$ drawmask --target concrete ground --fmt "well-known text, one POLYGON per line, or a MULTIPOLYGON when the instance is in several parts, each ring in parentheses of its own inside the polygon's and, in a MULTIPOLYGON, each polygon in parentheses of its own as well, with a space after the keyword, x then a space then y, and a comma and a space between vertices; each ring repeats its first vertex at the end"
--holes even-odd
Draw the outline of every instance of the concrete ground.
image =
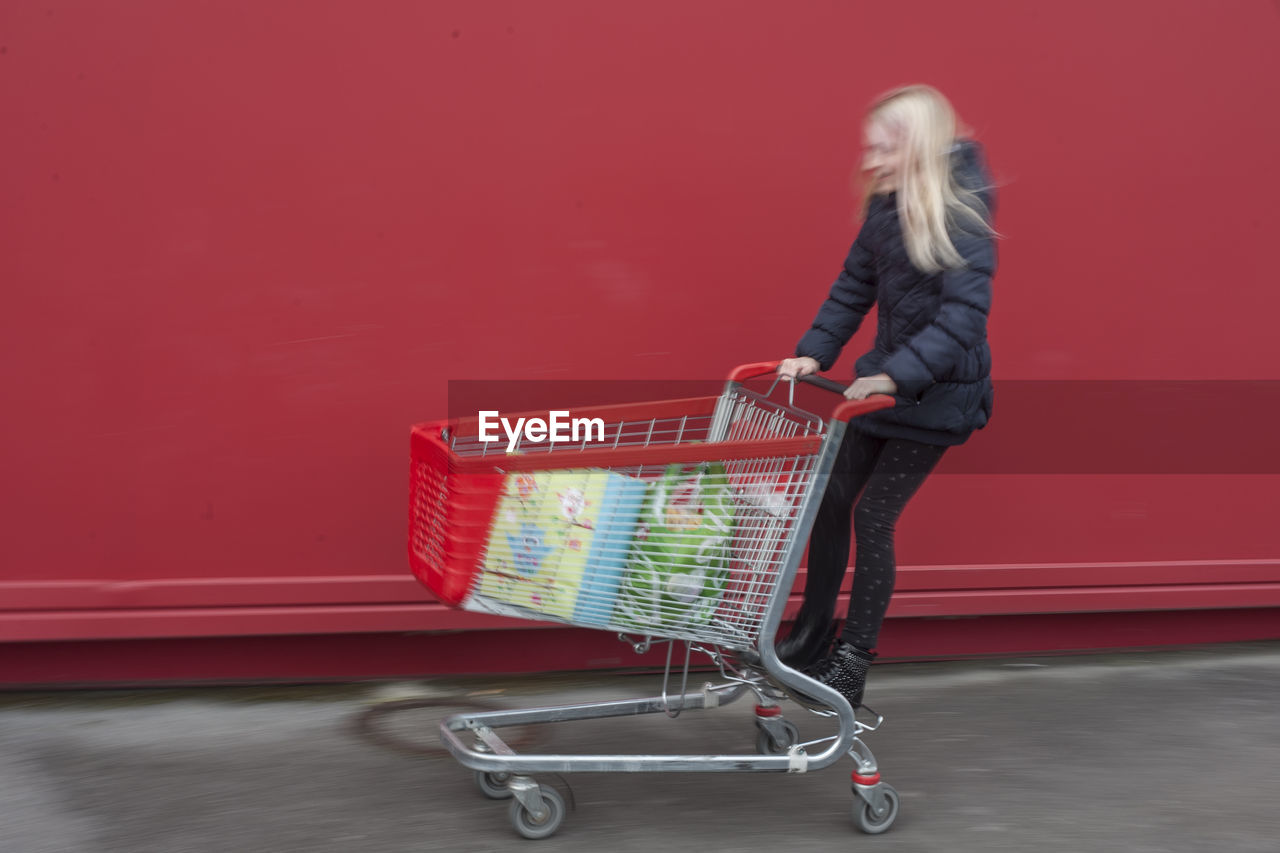
MULTIPOLYGON (((467 771, 439 752, 435 726, 443 715, 475 706, 524 707, 658 694, 661 680, 653 676, 568 676, 302 687, 0 694, 0 851, 7 853, 155 853, 514 850, 623 851, 1079 851, 1280 852, 1280 642, 1103 655, 933 664, 883 664, 874 668, 868 699, 888 720, 867 741, 902 800, 900 818, 887 834, 867 837, 852 827, 851 761, 809 774, 577 774, 539 779, 571 791, 573 809, 551 839, 527 842, 513 833, 505 803, 482 798, 467 771)), ((753 703, 746 699, 724 708, 686 714, 551 724, 525 732, 529 749, 555 752, 730 753, 754 751, 753 703)), ((826 732, 824 721, 786 706, 806 738, 826 732)))

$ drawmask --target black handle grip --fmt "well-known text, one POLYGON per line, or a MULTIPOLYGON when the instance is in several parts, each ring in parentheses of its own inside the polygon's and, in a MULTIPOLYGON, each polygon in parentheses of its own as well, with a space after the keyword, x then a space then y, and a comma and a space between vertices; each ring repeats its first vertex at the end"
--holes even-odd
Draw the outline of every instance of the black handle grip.
POLYGON ((800 381, 810 384, 831 392, 842 395, 847 388, 845 385, 825 377, 820 376, 816 374, 811 374, 800 377, 800 381))

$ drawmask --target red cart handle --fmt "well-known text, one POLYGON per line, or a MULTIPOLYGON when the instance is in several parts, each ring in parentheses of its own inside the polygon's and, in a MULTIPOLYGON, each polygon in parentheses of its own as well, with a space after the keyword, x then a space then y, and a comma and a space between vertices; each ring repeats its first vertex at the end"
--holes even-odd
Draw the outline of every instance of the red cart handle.
MULTIPOLYGON (((846 422, 854 417, 882 409, 891 408, 896 404, 892 396, 881 394, 873 394, 862 400, 848 400, 837 405, 832 414, 833 418, 846 422)), ((729 382, 739 382, 775 372, 782 361, 774 361, 750 363, 737 366, 729 373, 729 382)), ((843 394, 847 387, 831 379, 814 374, 800 377, 799 380, 838 394, 843 394)))
POLYGON ((896 405, 893 397, 883 394, 873 394, 862 400, 849 400, 837 405, 833 411, 832 418, 846 422, 854 417, 883 409, 892 408, 896 405))
POLYGON ((738 382, 775 372, 782 361, 777 360, 765 362, 750 363, 737 366, 729 373, 729 381, 738 382))

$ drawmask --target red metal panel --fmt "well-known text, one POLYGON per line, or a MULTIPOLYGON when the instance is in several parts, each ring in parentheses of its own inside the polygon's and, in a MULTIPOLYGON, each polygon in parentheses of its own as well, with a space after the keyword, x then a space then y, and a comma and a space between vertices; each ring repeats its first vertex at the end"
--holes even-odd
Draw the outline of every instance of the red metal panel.
MULTIPOLYGON (((157 608, 332 605, 423 604, 431 602, 431 595, 407 573, 345 577, 160 579, 126 582, 104 580, 0 582, 0 627, 13 611, 118 609, 135 610, 157 608)), ((901 566, 898 570, 898 591, 998 590, 1052 588, 1081 588, 1204 584, 1217 585, 1280 583, 1280 560, 1240 560, 1133 563, 966 566, 901 566)), ((801 566, 796 588, 803 587, 805 571, 801 566)))
MULTIPOLYGON (((10 644, 0 662, 0 685, 25 686, 284 681, 295 682, 373 678, 411 678, 426 674, 537 673, 587 669, 660 669, 666 656, 662 647, 640 657, 605 632, 554 628, 537 632, 537 642, 508 631, 485 631, 299 636, 223 637, 10 644)), ((930 659, 1160 646, 1166 644, 1237 642, 1274 637, 1280 610, 1182 611, 889 620, 878 647, 884 660, 930 659)))
MULTIPOLYGON (((1280 355, 1270 234, 1280 231, 1273 146, 1280 114, 1256 105, 1280 102, 1280 46, 1269 2, 990 3, 979 16, 961 3, 917 9, 898 4, 819 6, 654 2, 635 7, 567 0, 535 4, 329 0, 306 9, 233 0, 211 6, 125 0, 115 3, 7 4, 1 13, 5 154, 0 159, 0 280, 7 284, 0 322, 0 639, 233 635, 239 631, 322 633, 475 624, 418 596, 404 562, 404 433, 410 423, 447 415, 449 377, 651 379, 700 373, 713 380, 734 364, 786 355, 825 292, 852 235, 854 203, 845 181, 857 157, 861 106, 882 89, 918 78, 941 85, 987 144, 1003 191, 998 224, 1004 233, 991 332, 997 379, 1273 380, 1280 355), (858 41, 852 77, 850 33, 883 34, 858 41)), ((901 608, 953 613, 1222 606, 1204 618, 1248 621, 1271 606, 1277 476, 1106 473, 935 476, 900 523, 901 608)), ((970 449, 1024 441, 1023 421, 1001 418, 999 398, 994 421, 970 449)), ((1034 621, 987 614, 979 622, 1035 635, 1034 621)), ((1068 426, 1036 436, 1050 448, 1080 440, 1068 426)), ((1230 418, 1257 417, 1238 405, 1209 441, 1234 441, 1230 418)), ((1213 633, 1186 617, 1160 630, 1213 633)), ((851 344, 838 372, 868 343, 864 331, 851 344)))
POLYGON ((1214 585, 1280 582, 1280 560, 1238 560, 1234 561, 1184 561, 1093 564, 1067 564, 972 566, 909 566, 899 568, 897 590, 953 590, 1032 589, 1049 587, 1090 589, 1096 587, 1207 584, 1214 585))
MULTIPOLYGON (((1138 612, 1154 610, 1211 610, 1280 608, 1280 563, 1221 565, 1206 563, 1182 566, 1183 574, 1139 586, 1142 578, 1162 578, 1157 566, 1078 566, 1020 567, 1023 571, 1047 581, 1049 586, 1018 580, 1014 567, 972 567, 956 570, 902 568, 902 580, 890 606, 889 618, 990 616, 1020 614, 1138 612), (959 587, 947 575, 966 575, 970 584, 977 578, 1002 578, 1009 586, 959 587), (1062 582, 1111 572, 1111 582, 1097 585, 1069 585, 1062 582), (930 580, 942 576, 945 582, 930 587, 930 580)), ((108 608, 16 610, 0 611, 0 640, 19 641, 336 633, 384 633, 390 631, 454 630, 521 630, 548 627, 544 624, 459 611, 434 602, 390 603, 369 601, 363 604, 223 606, 154 607, 147 609, 108 608)), ((846 591, 838 602, 837 613, 843 613, 848 603, 846 591)), ((788 605, 788 618, 799 608, 797 596, 788 605)), ((1273 631, 1280 636, 1280 622, 1273 631)))
POLYGON ((0 600, 4 605, 0 612, 30 610, 122 609, 249 606, 258 605, 311 605, 379 603, 423 603, 431 596, 406 572, 396 575, 297 577, 250 577, 164 578, 124 581, 103 580, 13 581, 0 582, 0 600))
MULTIPOLYGON (((406 573, 389 575, 295 578, 288 577, 175 579, 119 582, 105 580, 0 582, 0 600, 5 603, 4 610, 138 609, 156 607, 411 603, 429 603, 431 594, 406 573)), ((899 566, 897 586, 899 591, 981 590, 1196 584, 1239 584, 1280 582, 1280 560, 1238 560, 1083 564, 1009 564, 989 566, 899 566)), ((805 569, 802 565, 797 578, 797 588, 804 584, 805 569)))

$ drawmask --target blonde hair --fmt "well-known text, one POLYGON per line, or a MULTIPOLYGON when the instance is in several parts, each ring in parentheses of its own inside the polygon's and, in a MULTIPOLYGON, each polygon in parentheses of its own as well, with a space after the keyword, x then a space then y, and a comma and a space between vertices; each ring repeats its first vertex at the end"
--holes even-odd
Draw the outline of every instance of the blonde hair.
MULTIPOLYGON (((948 234, 949 226, 992 236, 987 207, 975 192, 958 184, 951 168, 951 153, 957 137, 957 118, 951 105, 942 93, 926 85, 912 85, 890 91, 876 100, 868 111, 867 122, 880 122, 900 139, 902 164, 898 171, 897 206, 906 250, 914 265, 922 271, 931 273, 966 265, 948 234)), ((872 187, 868 184, 863 201, 864 216, 869 205, 872 187)))

